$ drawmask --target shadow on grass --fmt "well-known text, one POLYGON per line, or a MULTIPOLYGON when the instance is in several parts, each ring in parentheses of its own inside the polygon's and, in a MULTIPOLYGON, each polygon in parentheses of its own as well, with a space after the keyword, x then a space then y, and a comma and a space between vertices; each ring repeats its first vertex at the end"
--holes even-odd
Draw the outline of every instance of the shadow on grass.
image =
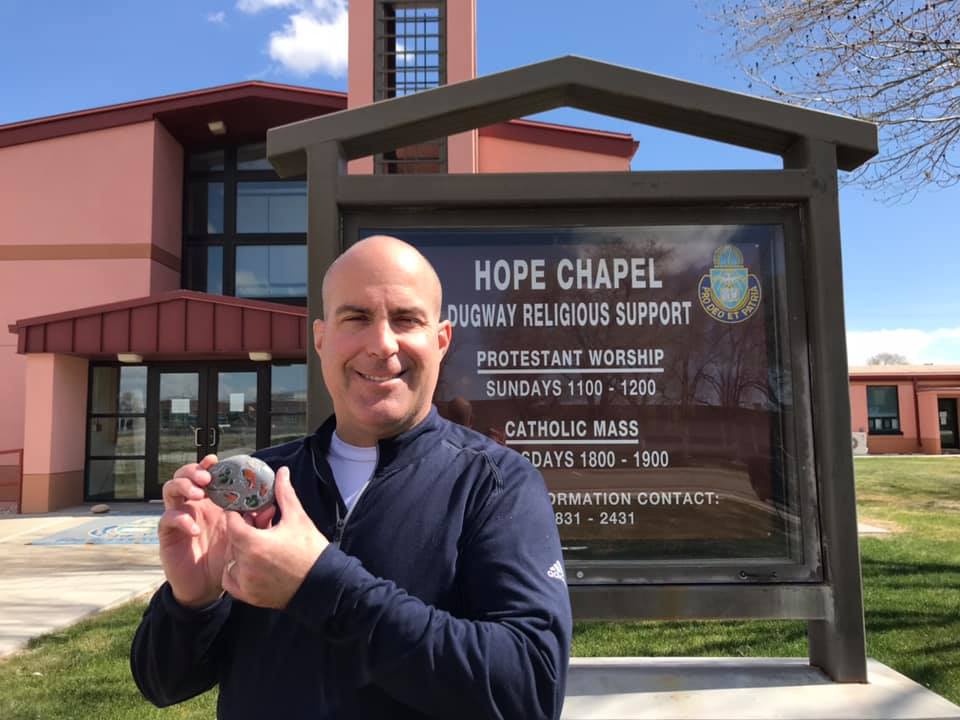
POLYGON ((575 653, 582 656, 701 656, 747 657, 752 656, 806 656, 806 625, 799 621, 786 621, 780 622, 758 621, 754 622, 646 622, 624 623, 602 622, 579 622, 574 625, 575 653))
MULTIPOLYGON (((941 631, 953 625, 960 625, 960 618, 955 611, 931 612, 913 611, 909 613, 897 610, 877 610, 867 609, 865 613, 867 630, 871 632, 886 632, 898 630, 916 630, 922 628, 929 628, 941 631)), ((936 643, 929 640, 930 635, 920 638, 926 647, 939 647, 936 643)))

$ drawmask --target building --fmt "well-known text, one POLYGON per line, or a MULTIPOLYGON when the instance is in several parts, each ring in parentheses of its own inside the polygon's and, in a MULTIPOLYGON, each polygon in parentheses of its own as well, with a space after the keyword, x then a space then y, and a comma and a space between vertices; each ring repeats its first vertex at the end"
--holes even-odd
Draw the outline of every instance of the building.
POLYGON ((960 453, 957 407, 960 396, 960 366, 910 365, 850 367, 850 395, 852 432, 864 434, 868 454, 905 453, 935 454, 948 453, 960 453))
MULTIPOLYGON (((278 178, 265 158, 264 140, 268 128, 476 76, 475 0, 351 0, 348 94, 260 82, 245 82, 0 126, 0 317, 11 333, 0 346, 0 501, 21 502, 23 512, 42 512, 87 501, 156 499, 172 470, 213 450, 225 456, 273 444, 306 433, 306 180, 278 178)), ((350 172, 368 173, 628 170, 637 145, 629 135, 517 120, 351 163, 350 172)))

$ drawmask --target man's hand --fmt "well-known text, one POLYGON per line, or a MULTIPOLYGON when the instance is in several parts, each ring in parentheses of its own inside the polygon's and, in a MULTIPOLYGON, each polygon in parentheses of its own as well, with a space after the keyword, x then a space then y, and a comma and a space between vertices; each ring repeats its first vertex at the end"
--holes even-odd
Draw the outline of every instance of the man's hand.
POLYGON ((276 474, 275 496, 281 515, 280 522, 270 527, 265 526, 274 513, 268 509, 269 516, 254 518, 233 512, 226 513, 226 532, 228 539, 226 559, 222 572, 222 587, 234 598, 255 606, 279 609, 285 608, 302 583, 313 564, 329 543, 304 510, 292 486, 288 467, 281 467, 276 474))
MULTIPOLYGON (((199 608, 210 604, 219 598, 223 591, 221 583, 227 545, 225 512, 206 497, 204 489, 212 479, 207 469, 217 462, 216 455, 208 455, 199 463, 188 464, 176 471, 174 478, 166 482, 163 487, 164 513, 159 522, 158 531, 161 563, 174 595, 178 602, 185 606, 199 608)), ((268 522, 273 513, 269 512, 256 520, 262 524, 268 522)))

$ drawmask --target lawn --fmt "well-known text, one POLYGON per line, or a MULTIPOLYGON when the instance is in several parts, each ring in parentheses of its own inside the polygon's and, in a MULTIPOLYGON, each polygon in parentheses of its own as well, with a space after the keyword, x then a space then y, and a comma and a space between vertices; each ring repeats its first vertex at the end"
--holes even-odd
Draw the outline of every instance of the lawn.
MULTIPOLYGON (((856 467, 859 518, 864 522, 893 530, 889 535, 861 537, 861 551, 868 654, 960 705, 960 457, 933 457, 929 458, 857 458, 856 467)), ((644 622, 640 623, 579 623, 574 636, 574 654, 584 656, 807 656, 804 622, 726 622, 676 623, 644 622)))
MULTIPOLYGON (((861 538, 868 653, 960 705, 960 458, 868 458, 856 460, 860 520, 894 530, 887 536, 861 538)), ((141 699, 129 675, 127 656, 131 637, 145 604, 136 602, 33 642, 29 650, 0 662, 0 717, 4 720, 88 718, 127 720, 145 718, 212 718, 215 713, 215 691, 177 707, 158 711, 141 699)), ((576 655, 701 656, 804 656, 806 652, 805 626, 800 622, 696 623, 578 623, 573 648, 576 655)))

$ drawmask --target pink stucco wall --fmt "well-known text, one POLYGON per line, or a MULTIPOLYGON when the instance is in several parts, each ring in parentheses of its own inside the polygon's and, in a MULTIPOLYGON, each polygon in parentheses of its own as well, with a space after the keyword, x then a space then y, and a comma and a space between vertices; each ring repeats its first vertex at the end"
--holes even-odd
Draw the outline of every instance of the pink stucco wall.
POLYGON ((24 359, 16 355, 16 335, 6 333, 6 327, 20 319, 152 294, 179 287, 179 272, 149 258, 151 243, 175 258, 180 256, 183 151, 165 129, 154 121, 0 148, 0 370, 0 408, 0 449, 24 446, 23 419, 27 403, 24 388, 24 359), (84 245, 140 257, 79 258, 84 245))
MULTIPOLYGON (((373 0, 352 0, 349 4, 348 76, 348 109, 373 103, 374 79, 374 71, 373 67, 374 51, 373 35, 374 31, 374 19, 373 0)), ((372 156, 349 161, 348 172, 352 174, 372 174, 374 169, 372 156)))
POLYGON ((373 103, 374 81, 374 0, 352 0, 349 4, 348 57, 348 109, 373 103))
POLYGON ((579 172, 602 171, 629 171, 629 159, 625 158, 548 145, 541 145, 482 135, 479 139, 479 172, 484 173, 527 172, 579 172))
POLYGON ((853 432, 868 432, 868 419, 866 391, 866 385, 861 383, 850 383, 849 390, 851 413, 851 426, 853 432))
POLYGON ((24 415, 24 458, 22 507, 24 512, 43 512, 75 504, 82 500, 82 475, 85 457, 87 386, 88 360, 81 358, 43 353, 27 356, 25 377, 27 394, 30 399, 24 415))
MULTIPOLYGON (((473 79, 477 76, 476 59, 476 0, 448 0, 447 5, 448 20, 447 25, 448 39, 447 82, 451 84, 473 79)), ((448 173, 477 173, 479 168, 479 146, 477 129, 448 137, 448 173)))
POLYGON ((4 231, 0 234, 0 245, 20 245, 26 243, 63 244, 143 242, 149 239, 151 218, 154 136, 154 122, 137 124, 13 146, 0 149, 0 222, 4 231))
POLYGON ((81 358, 45 353, 27 355, 25 379, 31 401, 24 415, 25 426, 24 473, 58 473, 82 469, 84 460, 88 360, 81 358))
POLYGON ((922 452, 927 453, 938 454, 942 451, 940 433, 938 409, 938 393, 934 391, 922 391, 918 393, 920 424, 920 436, 922 440, 922 452))
MULTIPOLYGON (((181 257, 182 239, 183 174, 184 151, 179 142, 173 138, 160 122, 154 124, 152 203, 151 217, 152 223, 151 242, 177 258, 181 257)), ((174 286, 154 290, 154 292, 177 289, 179 285, 179 278, 174 286)))

